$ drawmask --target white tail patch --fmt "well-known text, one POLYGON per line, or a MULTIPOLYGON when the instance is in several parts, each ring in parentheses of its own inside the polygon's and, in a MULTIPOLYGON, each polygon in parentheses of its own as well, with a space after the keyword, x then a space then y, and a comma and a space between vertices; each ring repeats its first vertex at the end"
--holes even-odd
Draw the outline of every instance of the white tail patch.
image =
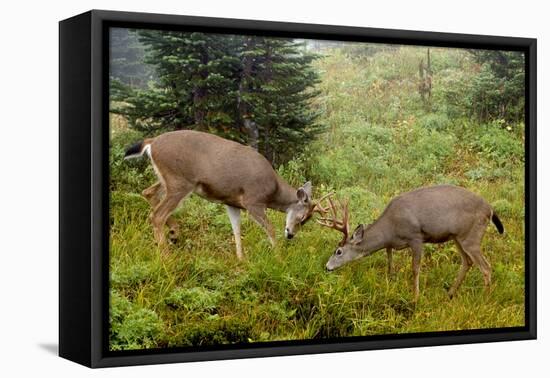
POLYGON ((157 166, 152 156, 151 150, 151 146, 152 145, 148 144, 142 149, 142 154, 145 153, 149 156, 153 169, 156 175, 160 182, 163 186, 164 188, 166 184, 165 180, 157 166))
POLYGON ((124 157, 124 160, 132 159, 141 157, 145 152, 151 159, 151 147, 150 143, 144 145, 139 153, 135 153, 124 157))
POLYGON ((147 153, 148 157, 152 159, 151 152, 151 146, 150 144, 146 144, 144 148, 142 150, 140 156, 144 154, 142 153, 147 153))
POLYGON ((144 143, 140 152, 125 157, 124 160, 128 159, 137 158, 143 156, 144 154, 148 155, 148 156, 150 160, 154 171, 161 184, 161 185, 165 186, 165 180, 157 166, 152 156, 151 148, 151 144, 150 142, 146 144, 144 143))

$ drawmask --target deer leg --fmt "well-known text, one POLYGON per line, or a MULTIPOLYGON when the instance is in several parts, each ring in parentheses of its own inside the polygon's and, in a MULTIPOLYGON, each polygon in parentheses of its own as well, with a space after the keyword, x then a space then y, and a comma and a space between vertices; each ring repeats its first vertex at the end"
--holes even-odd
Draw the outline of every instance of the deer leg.
MULTIPOLYGON (((149 203, 153 210, 161 201, 165 191, 162 186, 161 182, 158 182, 142 191, 142 194, 149 203)), ((177 237, 179 233, 179 225, 172 215, 170 215, 166 222, 169 228, 169 237, 170 241, 174 243, 177 242, 177 237)), ((153 212, 151 212, 150 216, 151 220, 153 212)))
POLYGON ((482 272, 484 276, 484 279, 485 289, 488 290, 490 289, 491 281, 492 281, 491 276, 492 272, 491 271, 491 266, 487 259, 482 255, 481 250, 480 251, 479 255, 483 263, 479 265, 483 267, 482 272))
POLYGON ((246 209, 254 220, 263 228, 267 235, 271 243, 272 247, 275 247, 276 242, 275 241, 275 234, 274 229, 265 212, 266 209, 265 206, 261 206, 250 206, 246 207, 246 209))
POLYGON ((419 278, 421 257, 423 252, 423 247, 421 242, 415 242, 410 244, 412 251, 412 278, 414 298, 414 302, 417 302, 419 298, 419 278))
POLYGON ((182 199, 192 191, 192 187, 187 188, 180 188, 176 190, 167 189, 165 196, 155 208, 152 213, 151 220, 153 227, 155 239, 159 245, 165 245, 165 238, 163 228, 166 223, 168 218, 172 212, 178 205, 182 199))
POLYGON ((386 248, 387 260, 388 268, 387 266, 387 271, 388 277, 391 277, 393 273, 392 260, 392 249, 393 248, 390 247, 386 248))
POLYGON ((490 289, 491 279, 491 266, 485 258, 481 253, 481 251, 479 247, 475 248, 469 248, 470 253, 469 254, 474 262, 479 268, 483 276, 484 280, 484 285, 486 290, 490 289))
POLYGON ((240 213, 240 209, 238 208, 227 205, 226 207, 230 220, 234 236, 235 241, 237 258, 241 261, 243 258, 242 248, 241 241, 241 230, 240 213))
POLYGON ((449 297, 452 299, 461 285, 466 275, 470 269, 473 263, 468 255, 463 249, 459 241, 455 241, 458 249, 461 255, 462 260, 462 264, 460 270, 454 283, 448 292, 449 297))
POLYGON ((485 288, 487 291, 490 287, 491 281, 491 267, 488 261, 481 253, 481 242, 487 226, 488 218, 485 224, 481 224, 473 229, 466 237, 458 240, 463 250, 468 256, 479 268, 483 276, 485 288))
POLYGON ((142 195, 149 203, 152 207, 154 207, 160 202, 163 192, 162 188, 162 184, 160 182, 156 182, 156 183, 147 188, 142 191, 142 195))

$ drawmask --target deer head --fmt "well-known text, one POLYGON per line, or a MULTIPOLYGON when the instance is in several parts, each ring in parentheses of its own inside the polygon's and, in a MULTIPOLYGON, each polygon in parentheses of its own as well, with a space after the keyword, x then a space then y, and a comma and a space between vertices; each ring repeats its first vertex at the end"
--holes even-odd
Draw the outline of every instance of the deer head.
POLYGON ((289 207, 286 212, 285 237, 288 239, 292 239, 297 232, 299 228, 310 220, 314 213, 318 213, 324 215, 328 210, 321 205, 322 200, 333 194, 331 193, 324 196, 318 201, 312 201, 312 187, 311 182, 307 181, 302 187, 298 188, 296 194, 298 201, 290 206, 289 207))
POLYGON ((343 243, 341 243, 330 258, 326 265, 326 270, 329 272, 342 266, 352 261, 365 256, 365 253, 363 245, 365 226, 361 223, 355 230, 350 238, 343 243))
POLYGON ((351 237, 348 237, 349 225, 349 210, 348 205, 349 201, 342 203, 338 200, 338 209, 331 197, 328 198, 330 212, 332 216, 331 218, 322 218, 316 221, 322 225, 337 230, 343 234, 343 238, 339 243, 338 247, 330 258, 326 265, 327 271, 331 271, 354 260, 363 256, 361 244, 364 238, 364 226, 360 225, 356 228, 351 237), (339 209, 342 212, 342 218, 338 220, 339 209))

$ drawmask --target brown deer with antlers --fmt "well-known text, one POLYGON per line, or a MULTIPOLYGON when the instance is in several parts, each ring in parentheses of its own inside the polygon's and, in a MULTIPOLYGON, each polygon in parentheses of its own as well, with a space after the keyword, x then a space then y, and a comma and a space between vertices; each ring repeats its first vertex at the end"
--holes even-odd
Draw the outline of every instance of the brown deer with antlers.
POLYGON ((233 230, 238 258, 243 259, 241 240, 240 215, 241 210, 247 210, 250 215, 265 231, 272 245, 275 245, 275 233, 272 225, 266 215, 267 208, 286 213, 285 235, 289 240, 296 234, 300 226, 306 223, 314 213, 322 211, 312 199, 312 184, 308 182, 296 190, 277 174, 269 162, 253 148, 211 134, 195 131, 186 130, 165 133, 154 138, 141 141, 133 145, 126 151, 125 159, 148 155, 159 181, 142 192, 152 207, 150 216, 155 238, 160 245, 165 244, 164 225, 168 224, 170 241, 176 242, 179 229, 178 225, 171 215, 181 201, 192 193, 196 194, 212 202, 225 203, 233 230))
POLYGON ((420 264, 424 243, 441 243, 454 240, 462 258, 462 266, 454 283, 448 293, 452 299, 472 265, 477 265, 482 272, 486 289, 491 285, 491 266, 481 251, 481 242, 488 224, 492 220, 500 234, 504 232, 502 223, 490 205, 480 196, 460 187, 448 185, 421 188, 404 194, 393 199, 375 222, 367 226, 360 224, 349 238, 348 236, 349 222, 349 212, 347 203, 339 203, 343 219, 338 219, 338 210, 331 198, 328 197, 332 218, 321 218, 318 222, 323 225, 337 230, 343 233, 343 239, 327 263, 326 270, 331 271, 361 257, 367 256, 381 249, 387 249, 388 273, 392 273, 392 251, 409 247, 412 251, 412 263, 414 298, 415 302, 419 296, 419 278, 420 264))

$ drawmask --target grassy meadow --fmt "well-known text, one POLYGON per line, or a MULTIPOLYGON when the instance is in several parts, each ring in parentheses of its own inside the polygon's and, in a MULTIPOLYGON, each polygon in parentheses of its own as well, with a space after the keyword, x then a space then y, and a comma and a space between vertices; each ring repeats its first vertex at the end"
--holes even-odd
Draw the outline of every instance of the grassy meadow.
POLYGON ((490 223, 481 249, 493 267, 492 291, 484 292, 482 275, 476 266, 470 271, 456 297, 449 301, 446 291, 459 271, 461 258, 453 243, 426 245, 420 275, 420 300, 414 304, 411 285, 411 255, 409 250, 394 252, 395 277, 388 277, 384 250, 328 274, 323 267, 342 236, 311 221, 291 241, 283 239, 284 214, 269 210, 268 215, 276 228, 278 245, 272 248, 264 232, 243 212, 242 232, 246 261, 237 261, 230 223, 224 207, 191 195, 174 213, 181 226, 181 238, 164 258, 156 245, 148 218, 149 206, 139 193, 156 181, 148 159, 122 161, 124 148, 142 137, 127 128, 122 117, 111 115, 110 348, 116 350, 242 343, 521 326, 524 322, 524 125, 497 121, 481 124, 453 114, 449 100, 460 83, 468 83, 477 68, 464 51, 432 48, 433 88, 429 105, 418 94, 418 64, 425 56, 427 48, 401 47, 358 59, 349 57, 342 49, 330 49, 314 64, 321 74, 320 93, 312 105, 319 110, 325 131, 309 142, 303 153, 277 169, 295 187, 311 179, 316 198, 332 190, 341 198, 350 198, 351 227, 375 220, 393 196, 418 187, 441 183, 455 183, 478 193, 494 206, 506 229, 501 236, 490 223))

